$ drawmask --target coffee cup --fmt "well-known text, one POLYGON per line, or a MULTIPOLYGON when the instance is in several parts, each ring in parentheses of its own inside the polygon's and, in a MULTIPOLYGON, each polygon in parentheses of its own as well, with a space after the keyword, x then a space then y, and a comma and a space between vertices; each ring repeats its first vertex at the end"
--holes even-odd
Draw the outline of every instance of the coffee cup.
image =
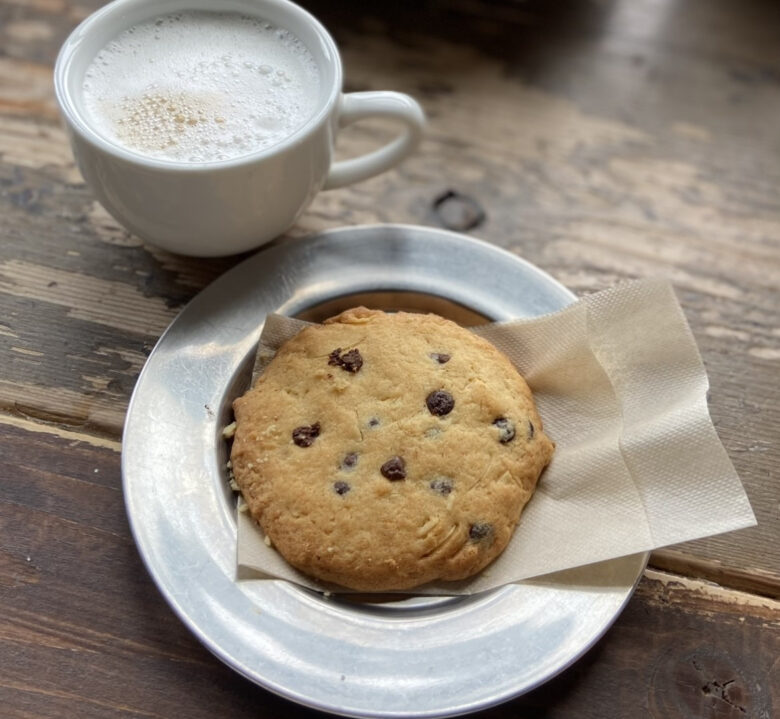
POLYGON ((84 20, 64 43, 55 66, 55 92, 79 169, 100 202, 121 224, 141 238, 171 252, 199 256, 227 255, 253 249, 284 233, 320 191, 351 185, 395 166, 417 146, 426 120, 419 104, 406 94, 387 91, 342 93, 342 63, 335 42, 316 18, 288 0, 222 0, 216 12, 211 0, 115 0, 84 20), (334 142, 340 128, 366 118, 388 118, 402 125, 399 134, 388 144, 359 157, 334 162, 334 142))

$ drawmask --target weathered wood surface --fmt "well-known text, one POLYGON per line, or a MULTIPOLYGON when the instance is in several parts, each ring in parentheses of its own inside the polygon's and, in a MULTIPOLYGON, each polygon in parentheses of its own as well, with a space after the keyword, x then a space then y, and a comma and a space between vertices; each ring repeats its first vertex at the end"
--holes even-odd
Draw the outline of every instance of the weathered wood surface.
MULTIPOLYGON (((776 481, 780 348, 777 283, 780 276, 780 125, 772 120, 780 105, 780 26, 776 4, 755 2, 738 9, 728 3, 431 3, 408 6, 310 2, 342 43, 349 89, 394 88, 418 95, 428 111, 431 126, 420 152, 399 169, 350 189, 321 194, 291 235, 346 224, 386 221, 469 226, 485 212, 472 233, 527 257, 579 293, 593 291, 630 277, 665 275, 674 281, 712 379, 711 411, 720 435, 746 486, 760 523, 757 528, 692 543, 681 550, 695 557, 769 575, 770 590, 780 594, 780 482, 776 481), (462 206, 449 192, 462 193, 477 205, 462 206)), ((3 55, 0 59, 0 210, 3 218, 0 266, 0 410, 116 438, 136 376, 156 339, 186 301, 237 259, 197 260, 168 255, 129 236, 98 206, 78 176, 56 116, 49 71, 60 42, 90 6, 51 0, 23 4, 0 1, 3 55)), ((344 133, 344 154, 362 152, 383 137, 382 128, 359 126, 344 133)))
MULTIPOLYGON (((289 234, 299 235, 341 225, 387 221, 455 227, 511 250, 543 268, 578 293, 596 291, 625 278, 662 275, 673 280, 709 371, 713 422, 751 497, 758 527, 683 545, 656 554, 657 567, 770 596, 780 597, 780 322, 780 6, 775 2, 605 0, 379 3, 309 1, 305 4, 327 24, 342 47, 348 90, 397 89, 418 96, 429 116, 429 129, 420 151, 400 168, 350 189, 322 193, 289 234)), ((124 518, 118 479, 118 443, 129 393, 154 342, 188 299, 241 258, 200 260, 169 255, 125 233, 95 202, 74 166, 52 97, 51 70, 59 45, 78 21, 101 3, 97 0, 0 0, 0 583, 0 704, 8 716, 140 716, 289 715, 290 706, 232 676, 191 639, 152 588, 137 557, 124 518)), ((650 573, 614 629, 584 661, 540 692, 483 716, 768 716, 780 710, 777 605, 770 601, 650 573)), ((360 125, 345 131, 338 148, 346 156, 371 148, 388 133, 384 126, 360 125)))
MULTIPOLYGON (((315 717, 321 714, 293 706, 240 678, 201 647, 165 604, 150 580, 130 538, 122 503, 117 443, 8 417, 1 422, 4 452, 0 458, 0 510, 2 541, 0 548, 0 705, 4 718, 188 717, 315 717)), ((650 570, 622 615, 600 643, 575 666, 538 691, 475 716, 487 719, 532 716, 580 719, 611 717, 706 717, 771 719, 780 702, 780 602, 650 570)))

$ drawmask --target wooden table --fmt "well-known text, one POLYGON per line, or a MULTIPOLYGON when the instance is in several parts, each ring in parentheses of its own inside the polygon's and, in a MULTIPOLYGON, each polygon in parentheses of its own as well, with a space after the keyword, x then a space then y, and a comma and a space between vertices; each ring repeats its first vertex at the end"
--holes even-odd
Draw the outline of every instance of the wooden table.
MULTIPOLYGON (((780 715, 780 328, 778 318, 780 271, 780 6, 772 0, 739 3, 726 0, 601 0, 378 3, 310 1, 306 4, 331 29, 343 49, 348 89, 398 89, 419 97, 431 121, 422 149, 399 169, 350 189, 321 194, 290 234, 299 235, 330 227, 383 221, 445 226, 469 232, 529 259, 579 294, 598 290, 625 278, 664 275, 673 281, 702 353, 711 380, 710 413, 754 506, 758 527, 655 552, 633 599, 606 637, 571 669, 532 694, 483 713, 480 717, 768 717, 780 715)), ((51 70, 60 42, 99 0, 0 0, 0 714, 5 717, 311 717, 316 716, 246 682, 205 651, 167 607, 146 573, 127 528, 120 485, 120 436, 126 405, 147 354, 184 303, 239 259, 198 260, 167 254, 127 234, 96 203, 74 166, 52 96, 51 70)), ((340 147, 345 155, 371 147, 387 135, 383 126, 362 125, 345 132, 340 147)))

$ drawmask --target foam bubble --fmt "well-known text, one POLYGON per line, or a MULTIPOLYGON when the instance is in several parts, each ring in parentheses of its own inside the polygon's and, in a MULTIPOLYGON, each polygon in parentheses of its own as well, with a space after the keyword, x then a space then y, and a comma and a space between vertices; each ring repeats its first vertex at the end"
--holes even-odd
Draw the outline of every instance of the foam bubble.
POLYGON ((315 111, 319 94, 319 70, 310 52, 294 35, 265 21, 232 13, 200 12, 193 11, 161 16, 128 29, 106 45, 88 67, 83 88, 85 105, 98 130, 109 139, 128 148, 158 158, 179 161, 208 162, 234 158, 274 145, 296 131, 315 111))

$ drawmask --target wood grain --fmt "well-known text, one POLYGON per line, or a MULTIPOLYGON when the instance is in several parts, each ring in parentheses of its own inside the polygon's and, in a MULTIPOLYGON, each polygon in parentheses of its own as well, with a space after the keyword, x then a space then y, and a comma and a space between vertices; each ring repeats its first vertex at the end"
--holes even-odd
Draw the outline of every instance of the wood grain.
MULTIPOLYGON (((759 526, 682 545, 654 554, 656 567, 769 596, 780 597, 780 322, 780 122, 780 5, 770 0, 586 1, 436 0, 408 3, 308 0, 304 4, 327 24, 342 48, 348 90, 397 89, 417 96, 430 122, 421 150, 397 169, 355 187, 321 194, 289 233, 293 237, 337 226, 387 221, 452 227, 485 239, 537 264, 581 295, 629 278, 659 275, 672 279, 711 378, 710 410, 719 435, 743 480, 759 526)), ((167 254, 126 233, 95 201, 73 163, 53 97, 51 70, 59 46, 77 22, 102 3, 98 0, 0 0, 0 537, 0 705, 8 717, 289 715, 289 704, 249 685, 216 662, 186 633, 149 582, 128 534, 119 488, 118 445, 126 407, 139 371, 160 334, 191 297, 242 258, 200 260, 167 254)), ((601 717, 605 715, 663 717, 767 717, 779 711, 777 604, 650 571, 618 624, 583 662, 536 693, 481 716, 601 717)), ((392 130, 380 122, 350 127, 338 140, 341 157, 364 152, 386 139, 392 130)))
MULTIPOLYGON (((3 452, 0 462, 0 574, 0 656, 6 658, 0 678, 0 705, 8 717, 172 717, 314 717, 322 714, 289 704, 240 678, 198 644, 163 601, 138 557, 127 525, 120 490, 118 448, 96 445, 89 436, 34 431, 8 423, 0 425, 3 452)), ((780 705, 780 603, 670 574, 649 570, 631 601, 607 636, 573 668, 534 693, 476 715, 482 719, 524 716, 601 719, 607 706, 614 717, 751 717, 769 719, 780 705)))
MULTIPOLYGON (((420 96, 431 124, 420 152, 397 170, 346 190, 321 194, 290 234, 298 235, 338 225, 390 221, 463 227, 540 265, 578 293, 592 292, 628 278, 663 274, 674 281, 711 378, 711 412, 720 435, 742 477, 759 520, 758 528, 688 544, 681 550, 701 558, 780 577, 780 482, 776 482, 780 349, 777 284, 780 273, 780 173, 771 158, 780 144, 778 125, 766 121, 780 102, 777 8, 772 3, 755 3, 738 13, 725 3, 627 4, 428 3, 411 6, 307 3, 331 27, 342 47, 349 89, 395 88, 420 96)), ((136 376, 156 339, 186 301, 237 259, 198 260, 168 255, 127 234, 97 204, 79 178, 55 116, 48 70, 59 42, 88 6, 58 3, 24 6, 0 1, 7 52, 0 73, 26 80, 3 83, 0 110, 0 210, 4 219, 0 277, 0 411, 117 438, 136 376)), ((387 128, 366 124, 345 132, 339 149, 346 155, 365 151, 386 137, 387 128)))

